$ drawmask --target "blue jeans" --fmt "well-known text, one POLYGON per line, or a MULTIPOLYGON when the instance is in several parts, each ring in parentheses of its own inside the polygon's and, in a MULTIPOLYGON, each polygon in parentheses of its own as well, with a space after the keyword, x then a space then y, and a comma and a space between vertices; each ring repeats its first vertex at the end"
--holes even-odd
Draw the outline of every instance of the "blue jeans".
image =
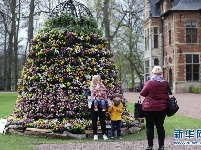
POLYGON ((111 119, 111 137, 114 137, 115 133, 114 135, 115 131, 116 128, 117 131, 117 137, 121 137, 121 120, 112 121, 111 119))
POLYGON ((100 104, 100 108, 103 108, 101 109, 106 108, 106 104, 105 100, 94 100, 94 105, 96 105, 100 104))

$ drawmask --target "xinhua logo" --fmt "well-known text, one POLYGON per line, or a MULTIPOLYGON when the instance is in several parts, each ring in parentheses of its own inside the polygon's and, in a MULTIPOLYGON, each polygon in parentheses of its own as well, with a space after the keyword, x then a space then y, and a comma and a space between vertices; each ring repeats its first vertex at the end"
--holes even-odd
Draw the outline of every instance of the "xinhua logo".
POLYGON ((193 130, 195 129, 187 129, 185 130, 181 129, 177 129, 175 130, 174 131, 174 139, 177 141, 174 141, 174 145, 201 145, 201 129, 193 130))

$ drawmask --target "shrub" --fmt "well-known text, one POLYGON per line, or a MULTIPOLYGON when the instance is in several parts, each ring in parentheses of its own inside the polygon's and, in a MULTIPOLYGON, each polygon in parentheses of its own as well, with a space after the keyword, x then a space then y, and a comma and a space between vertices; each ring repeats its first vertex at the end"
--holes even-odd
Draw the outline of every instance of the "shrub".
POLYGON ((201 87, 199 86, 191 86, 190 85, 189 90, 190 93, 201 94, 201 87))

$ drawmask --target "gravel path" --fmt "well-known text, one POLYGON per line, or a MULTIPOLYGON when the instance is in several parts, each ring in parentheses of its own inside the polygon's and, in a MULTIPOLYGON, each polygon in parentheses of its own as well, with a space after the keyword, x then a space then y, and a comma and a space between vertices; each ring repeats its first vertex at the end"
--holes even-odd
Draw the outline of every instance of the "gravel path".
MULTIPOLYGON (((143 141, 117 141, 96 142, 94 141, 90 142, 78 143, 58 144, 45 144, 37 145, 37 147, 41 150, 143 150, 145 149, 147 145, 147 141, 145 140, 141 140, 143 141)), ((178 114, 180 114, 186 116, 197 118, 201 119, 201 108, 200 110, 201 102, 201 95, 197 94, 185 93, 182 93, 178 94, 173 94, 177 99, 178 103, 180 107, 178 114)), ((175 138, 174 140, 173 136, 165 139, 165 150, 200 150, 201 148, 201 141, 197 141, 200 142, 200 145, 174 145, 175 138)), ((127 99, 129 102, 133 102, 134 103, 138 101, 139 93, 129 92, 125 93, 124 94, 124 95, 127 99)), ((157 139, 154 139, 154 150, 157 150, 158 146, 157 139)), ((141 97, 141 100, 143 100, 143 97, 141 97)))
MULTIPOLYGON (((147 145, 147 141, 145 140, 141 141, 127 141, 103 142, 93 142, 77 143, 59 144, 45 144, 37 145, 38 148, 40 148, 40 150, 145 150, 147 145)), ((185 146, 177 145, 179 146, 173 145, 174 138, 167 138, 165 141, 165 150, 200 150, 201 148, 201 146, 185 146)), ((155 138, 154 143, 154 150, 156 150, 158 149, 157 145, 157 141, 155 138)))
MULTIPOLYGON (((183 116, 187 116, 195 118, 201 119, 201 108, 200 110, 201 102, 201 94, 184 93, 177 93, 172 95, 176 97, 179 107, 180 107, 178 112, 176 113, 183 115, 183 116)), ((138 101, 140 96, 139 93, 129 92, 125 92, 127 93, 124 93, 125 98, 130 102, 132 102, 134 103, 138 101)), ((144 97, 141 97, 141 101, 143 101, 144 97)))

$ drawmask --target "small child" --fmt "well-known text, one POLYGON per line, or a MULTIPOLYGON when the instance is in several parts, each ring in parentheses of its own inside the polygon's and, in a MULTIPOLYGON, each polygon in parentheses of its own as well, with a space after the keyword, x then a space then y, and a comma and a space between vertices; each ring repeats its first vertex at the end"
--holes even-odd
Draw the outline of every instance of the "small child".
POLYGON ((115 126, 117 130, 117 137, 120 139, 122 139, 121 134, 121 126, 122 122, 121 124, 123 109, 123 105, 121 101, 121 95, 117 93, 116 92, 113 96, 113 100, 112 105, 108 108, 108 112, 110 112, 111 116, 110 114, 111 122, 111 139, 114 139, 115 126))
POLYGON ((100 106, 102 109, 102 111, 106 111, 107 110, 106 106, 106 102, 107 98, 106 90, 105 86, 101 83, 98 83, 96 87, 95 86, 95 90, 92 92, 92 96, 93 96, 95 100, 94 101, 94 111, 98 111, 98 104, 100 104, 100 106))

